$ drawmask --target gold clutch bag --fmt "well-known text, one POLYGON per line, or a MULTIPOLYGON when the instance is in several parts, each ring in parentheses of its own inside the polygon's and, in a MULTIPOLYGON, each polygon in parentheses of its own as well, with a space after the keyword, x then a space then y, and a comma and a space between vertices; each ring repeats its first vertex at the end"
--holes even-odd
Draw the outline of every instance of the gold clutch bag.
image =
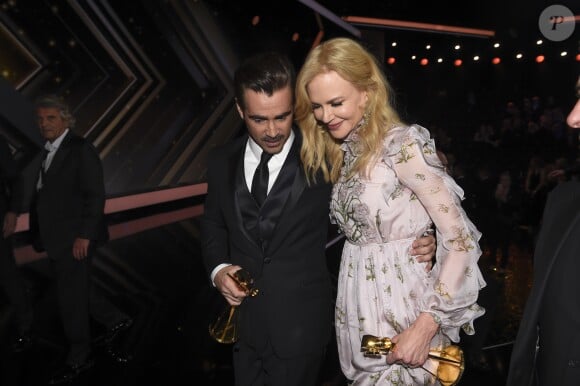
MULTIPOLYGON (((439 362, 435 374, 428 370, 423 368, 437 378, 443 386, 453 386, 457 385, 463 374, 465 367, 464 355, 462 349, 456 345, 450 345, 440 350, 430 350, 428 357, 439 362)), ((388 354, 393 349, 395 345, 390 338, 382 338, 370 335, 364 335, 361 342, 361 350, 364 354, 364 356, 376 358, 388 354)))

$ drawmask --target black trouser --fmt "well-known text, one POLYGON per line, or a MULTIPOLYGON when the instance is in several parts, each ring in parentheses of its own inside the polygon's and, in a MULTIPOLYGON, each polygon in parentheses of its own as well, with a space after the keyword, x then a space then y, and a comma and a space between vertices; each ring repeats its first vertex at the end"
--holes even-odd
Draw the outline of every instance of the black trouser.
POLYGON ((237 342, 234 346, 233 364, 234 364, 235 386, 313 386, 317 384, 325 353, 325 348, 321 346, 320 350, 312 352, 292 358, 281 358, 277 355, 269 341, 264 349, 258 351, 246 345, 242 342, 237 342))
POLYGON ((11 238, 3 238, 0 233, 0 285, 4 291, 9 302, 14 308, 14 322, 19 334, 25 334, 29 333, 32 325, 33 317, 33 312, 31 303, 27 296, 24 281, 17 267, 14 257, 11 238))
POLYGON ((57 296, 60 314, 65 334, 70 345, 69 353, 66 360, 67 364, 83 363, 91 352, 90 316, 103 325, 110 327, 128 317, 95 290, 91 284, 90 272, 93 248, 89 248, 89 256, 80 260, 75 259, 72 254, 72 246, 56 253, 49 251, 49 260, 56 283, 57 296))

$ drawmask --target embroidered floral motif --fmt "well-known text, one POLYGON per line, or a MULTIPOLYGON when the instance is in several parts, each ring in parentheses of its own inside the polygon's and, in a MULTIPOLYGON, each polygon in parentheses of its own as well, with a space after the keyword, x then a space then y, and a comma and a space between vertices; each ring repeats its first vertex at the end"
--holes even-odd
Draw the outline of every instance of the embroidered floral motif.
POLYGON ((440 203, 439 205, 438 203, 438 211, 445 213, 448 213, 449 211, 449 207, 444 204, 440 203))
MULTIPOLYGON (((400 367, 397 368, 392 370, 387 376, 385 380, 390 382, 391 385, 396 386, 406 386, 402 377, 401 371, 400 367)), ((396 366, 401 366, 399 365, 393 365, 396 366)))
POLYGON ((398 184, 395 187, 395 188, 389 197, 391 201, 396 199, 402 196, 404 189, 402 185, 398 184))
POLYGON ((353 263, 349 263, 348 266, 348 277, 352 278, 353 277, 353 273, 354 269, 353 263))
POLYGON ((423 154, 428 155, 436 154, 435 153, 435 149, 432 141, 428 141, 424 143, 422 147, 423 154))
POLYGON ((440 192, 441 191, 441 187, 437 186, 435 187, 431 187, 429 188, 429 192, 432 194, 436 194, 440 192))
POLYGON ((402 282, 400 283, 404 283, 404 280, 400 264, 398 263, 397 263, 393 266, 395 266, 396 274, 397 278, 402 282))
POLYGON ((442 297, 448 300, 449 301, 451 301, 451 296, 448 291, 446 285, 440 281, 437 281, 437 283, 434 288, 437 293, 442 297))
POLYGON ((366 260, 367 262, 365 265, 365 269, 367 273, 366 275, 366 279, 367 281, 369 280, 373 281, 377 278, 376 277, 374 270, 374 265, 371 258, 367 258, 366 260))
POLYGON ((456 236, 455 238, 449 240, 453 246, 454 251, 468 252, 475 248, 473 236, 464 229, 454 228, 453 230, 456 236))
POLYGON ((397 333, 397 334, 402 332, 403 330, 401 326, 397 321, 394 314, 391 310, 387 310, 386 313, 386 318, 389 323, 397 333))
POLYGON ((392 292, 391 285, 388 285, 384 290, 385 293, 389 296, 393 295, 392 294, 392 292))
POLYGON ((466 323, 461 326, 461 327, 465 333, 470 334, 468 335, 472 335, 476 332, 475 331, 473 327, 470 323, 466 323))
POLYGON ((426 178, 424 174, 420 173, 416 173, 415 176, 416 179, 423 181, 425 181, 426 178))
POLYGON ((388 267, 384 262, 381 267, 381 272, 385 275, 386 275, 388 271, 388 267))
POLYGON ((369 232, 370 225, 368 224, 369 210, 368 206, 360 201, 359 196, 364 190, 364 186, 358 178, 352 178, 336 185, 333 190, 333 197, 331 203, 333 211, 333 218, 350 241, 356 242, 362 237, 369 232))
POLYGON ((412 144, 403 144, 399 152, 397 153, 399 156, 396 161, 397 164, 404 163, 406 163, 411 159, 415 157, 415 155, 409 151, 412 144))
POLYGON ((442 322, 440 317, 436 314, 431 314, 436 324, 441 325, 441 321, 442 322))
POLYGON ((377 385, 378 381, 379 383, 380 378, 382 375, 383 371, 381 371, 375 374, 373 374, 369 377, 370 381, 371 379, 372 385, 377 385))

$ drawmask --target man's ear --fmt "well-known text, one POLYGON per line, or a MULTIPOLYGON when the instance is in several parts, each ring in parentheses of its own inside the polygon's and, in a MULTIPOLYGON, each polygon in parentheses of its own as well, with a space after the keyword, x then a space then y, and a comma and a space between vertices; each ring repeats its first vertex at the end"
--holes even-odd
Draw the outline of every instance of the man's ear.
POLYGON ((240 105, 236 97, 235 101, 237 110, 242 120, 244 119, 244 115, 243 110, 240 105))

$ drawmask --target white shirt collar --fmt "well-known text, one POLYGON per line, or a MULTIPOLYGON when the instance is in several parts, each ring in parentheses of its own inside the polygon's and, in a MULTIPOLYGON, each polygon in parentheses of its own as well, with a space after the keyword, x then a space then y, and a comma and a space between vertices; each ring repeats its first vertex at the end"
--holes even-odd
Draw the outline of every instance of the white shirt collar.
POLYGON ((47 151, 52 152, 56 151, 60 146, 65 137, 68 134, 69 130, 68 127, 58 138, 51 143, 50 141, 47 141, 44 146, 47 151))

